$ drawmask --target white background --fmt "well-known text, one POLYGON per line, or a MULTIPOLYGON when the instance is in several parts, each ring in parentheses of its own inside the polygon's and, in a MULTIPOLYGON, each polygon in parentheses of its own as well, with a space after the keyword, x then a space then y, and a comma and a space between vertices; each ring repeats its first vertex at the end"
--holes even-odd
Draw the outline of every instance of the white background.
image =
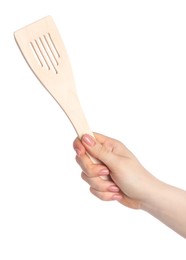
POLYGON ((84 260, 121 259, 186 259, 185 240, 174 232, 146 213, 125 208, 116 202, 102 202, 90 194, 88 185, 80 179, 80 169, 74 160, 75 154, 72 148, 72 143, 76 136, 75 132, 64 113, 36 79, 22 57, 13 38, 14 31, 47 15, 52 15, 60 31, 71 61, 79 97, 92 130, 120 139, 138 158, 146 168, 163 181, 184 189, 186 188, 186 150, 186 118, 186 8, 185 1, 161 1, 83 0, 40 1, 6 0, 1 8, 0 23, 1 34, 0 63, 1 78, 0 91, 0 236, 0 260, 80 259, 84 260))

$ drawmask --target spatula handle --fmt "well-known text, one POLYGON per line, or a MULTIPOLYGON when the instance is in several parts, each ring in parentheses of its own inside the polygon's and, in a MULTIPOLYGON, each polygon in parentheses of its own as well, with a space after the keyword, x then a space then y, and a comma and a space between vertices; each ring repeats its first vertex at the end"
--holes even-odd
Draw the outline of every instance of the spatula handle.
MULTIPOLYGON (((70 120, 79 138, 81 139, 84 134, 88 134, 95 138, 95 137, 90 128, 86 119, 80 103, 76 93, 75 90, 70 94, 69 99, 70 101, 66 103, 66 106, 62 105, 61 106, 66 114, 70 120)), ((91 160, 94 164, 102 164, 102 162, 101 162, 87 153, 87 154, 91 160)), ((111 178, 108 176, 101 176, 101 178, 105 180, 109 180, 111 178)), ((58 98, 58 103, 61 104, 59 99, 58 98)))

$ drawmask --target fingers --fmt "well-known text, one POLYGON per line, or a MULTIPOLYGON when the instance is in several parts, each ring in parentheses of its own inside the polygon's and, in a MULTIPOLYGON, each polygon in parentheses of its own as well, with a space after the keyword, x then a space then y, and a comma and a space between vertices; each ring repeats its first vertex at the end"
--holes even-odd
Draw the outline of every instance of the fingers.
POLYGON ((82 174, 82 179, 88 183, 90 185, 90 189, 91 193, 100 199, 106 201, 116 200, 120 200, 123 198, 122 193, 121 193, 119 188, 110 180, 106 181, 98 177, 89 178, 83 171, 82 174))
MULTIPOLYGON (((107 180, 100 178, 100 176, 105 176, 109 175, 110 171, 109 170, 105 165, 101 164, 94 164, 87 155, 86 152, 86 148, 82 142, 77 138, 76 138, 73 144, 73 146, 77 154, 76 159, 77 162, 80 166, 83 171, 82 174, 82 179, 87 182, 90 186, 90 190, 92 194, 93 194, 100 199, 105 201, 116 200, 120 200, 123 198, 122 194, 120 190, 111 179, 112 178, 108 178, 107 180)), ((108 142, 108 138, 104 136, 99 134, 95 134, 95 137, 99 139, 97 142, 98 146, 100 143, 100 147, 97 147, 98 150, 102 147, 101 143, 108 142)), ((108 151, 110 150, 109 148, 108 151)))
POLYGON ((109 192, 100 192, 91 188, 90 187, 90 192, 95 196, 100 199, 104 201, 111 201, 115 200, 119 201, 122 200, 123 197, 122 194, 109 192))
POLYGON ((85 148, 82 144, 79 138, 77 137, 74 141, 73 143, 73 147, 76 152, 77 155, 80 156, 85 154, 86 153, 85 148))
POLYGON ((89 157, 90 156, 87 156, 85 148, 79 139, 80 138, 76 138, 73 144, 73 146, 75 150, 77 155, 76 158, 77 163, 78 163, 83 171, 86 172, 87 176, 90 177, 101 176, 105 176, 109 175, 109 170, 105 165, 101 164, 94 164, 89 157))
POLYGON ((102 179, 98 177, 91 177, 93 178, 88 177, 86 173, 82 172, 81 176, 83 180, 87 182, 92 188, 97 190, 98 191, 104 191, 102 192, 106 191, 119 192, 119 188, 116 186, 114 184, 111 180, 105 181, 102 179))
POLYGON ((76 160, 79 165, 84 172, 86 172, 86 175, 90 178, 100 176, 106 176, 110 174, 109 170, 105 165, 101 164, 94 164, 86 154, 82 154, 84 155, 78 155, 76 156, 76 160))

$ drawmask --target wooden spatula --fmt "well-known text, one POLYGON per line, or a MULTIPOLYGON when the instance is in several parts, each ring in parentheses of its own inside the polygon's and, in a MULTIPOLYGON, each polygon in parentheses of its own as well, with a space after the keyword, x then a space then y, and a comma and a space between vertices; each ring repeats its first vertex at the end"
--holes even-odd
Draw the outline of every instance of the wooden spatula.
MULTIPOLYGON (((51 16, 48 16, 27 26, 19 30, 14 33, 15 39, 25 59, 32 70, 42 84, 49 92, 57 102, 64 111, 71 122, 79 138, 81 138, 83 134, 87 133, 93 136, 93 134, 89 127, 83 112, 77 95, 74 81, 71 66, 64 45, 57 28, 51 16)), ((99 163, 98 161, 90 156, 93 163, 99 163)))

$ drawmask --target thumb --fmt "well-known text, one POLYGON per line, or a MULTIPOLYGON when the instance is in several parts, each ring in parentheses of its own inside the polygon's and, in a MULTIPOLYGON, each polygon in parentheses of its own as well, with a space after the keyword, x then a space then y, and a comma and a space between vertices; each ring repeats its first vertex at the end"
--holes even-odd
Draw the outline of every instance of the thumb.
POLYGON ((115 164, 114 162, 116 158, 115 158, 116 156, 109 150, 103 145, 99 142, 92 136, 87 134, 84 134, 81 140, 86 149, 89 154, 103 163, 108 166, 112 166, 113 162, 115 164))

